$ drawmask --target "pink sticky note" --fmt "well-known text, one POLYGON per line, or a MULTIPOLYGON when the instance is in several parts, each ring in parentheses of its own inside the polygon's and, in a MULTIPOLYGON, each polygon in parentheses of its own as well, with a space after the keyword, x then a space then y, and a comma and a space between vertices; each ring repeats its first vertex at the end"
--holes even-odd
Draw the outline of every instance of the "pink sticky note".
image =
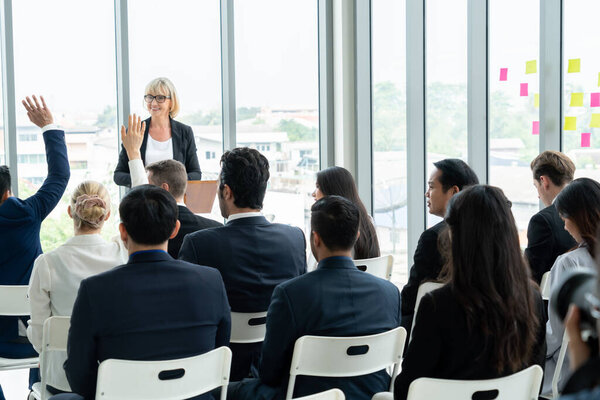
POLYGON ((532 128, 532 134, 535 135, 539 135, 539 121, 533 121, 532 128))
POLYGON ((590 106, 593 107, 600 107, 600 93, 591 93, 591 99, 590 106))
POLYGON ((521 83, 520 86, 520 96, 528 96, 528 83, 521 83))
POLYGON ((509 68, 500 68, 500 81, 507 81, 508 69, 509 68))
POLYGON ((581 147, 590 147, 591 143, 591 133, 587 133, 583 132, 585 133, 581 133, 581 147))

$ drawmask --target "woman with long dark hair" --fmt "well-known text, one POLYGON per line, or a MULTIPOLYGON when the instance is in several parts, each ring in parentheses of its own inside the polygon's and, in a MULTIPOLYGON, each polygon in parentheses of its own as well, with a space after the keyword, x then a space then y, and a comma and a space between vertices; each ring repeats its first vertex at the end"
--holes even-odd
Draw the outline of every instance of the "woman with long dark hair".
MULTIPOLYGON (((588 178, 575 179, 561 191, 554 201, 555 206, 560 216, 565 221, 565 228, 577 242, 576 248, 558 257, 550 271, 550 283, 551 291, 560 282, 565 271, 577 268, 595 269, 593 256, 598 247, 596 234, 600 225, 600 183, 588 178)), ((553 304, 549 304, 549 317, 546 327, 546 335, 547 349, 544 380, 542 393, 552 392, 552 380, 561 348, 564 331, 564 327, 560 318, 554 311, 553 304)), ((565 357, 558 383, 558 388, 561 392, 570 373, 568 357, 565 357)))
POLYGON ((353 259, 367 259, 381 256, 376 231, 372 220, 358 194, 357 188, 351 173, 347 170, 341 167, 334 166, 325 169, 317 173, 316 188, 312 195, 317 200, 325 196, 332 195, 337 195, 345 198, 349 200, 359 208, 360 216, 359 229, 360 235, 354 247, 353 259))
POLYGON ((508 201, 501 190, 492 186, 477 185, 460 192, 450 200, 446 217, 450 232, 449 272, 447 285, 422 297, 416 318, 411 341, 404 360, 401 373, 395 381, 394 399, 406 399, 410 382, 421 377, 452 379, 490 379, 514 373, 533 364, 543 365, 545 352, 543 316, 544 312, 543 302, 520 250, 517 228, 508 201))

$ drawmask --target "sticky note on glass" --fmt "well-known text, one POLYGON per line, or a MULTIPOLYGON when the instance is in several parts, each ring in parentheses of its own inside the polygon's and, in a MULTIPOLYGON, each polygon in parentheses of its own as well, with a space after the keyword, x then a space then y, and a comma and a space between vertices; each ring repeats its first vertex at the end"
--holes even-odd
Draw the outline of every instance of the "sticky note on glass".
POLYGON ((590 106, 593 107, 600 107, 600 93, 591 93, 590 106))
POLYGON ((596 113, 593 113, 592 116, 590 124, 590 127, 596 128, 600 128, 600 114, 596 113))
POLYGON ((565 117, 564 130, 576 131, 576 122, 577 118, 575 117, 565 117))
POLYGON ((532 134, 535 135, 539 135, 539 121, 533 121, 532 126, 532 134))
POLYGON ((502 81, 507 81, 508 69, 509 68, 500 68, 500 76, 499 80, 502 81))
POLYGON ((537 62, 536 60, 526 61, 526 74, 532 74, 537 72, 537 62))
POLYGON ((528 96, 528 83, 521 83, 520 86, 520 96, 528 96))
POLYGON ((571 93, 570 107, 583 107, 583 100, 584 94, 582 93, 571 93))
POLYGON ((535 93, 537 94, 534 94, 534 107, 539 108, 539 94, 535 93))
POLYGON ((578 73, 580 72, 581 60, 579 59, 569 59, 568 64, 568 73, 578 73))
POLYGON ((581 133, 581 147, 590 147, 591 145, 591 133, 581 133))

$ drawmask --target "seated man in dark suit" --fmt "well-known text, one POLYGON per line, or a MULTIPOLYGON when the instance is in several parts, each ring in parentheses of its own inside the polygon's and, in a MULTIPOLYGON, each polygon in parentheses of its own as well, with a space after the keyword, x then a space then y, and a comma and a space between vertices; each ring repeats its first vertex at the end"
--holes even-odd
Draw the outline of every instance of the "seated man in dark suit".
MULTIPOLYGON (((401 293, 402 303, 402 326, 407 330, 407 334, 410 335, 414 315, 414 309, 419 285, 427 281, 436 280, 441 271, 443 264, 442 257, 438 249, 438 236, 446 227, 446 223, 442 221, 432 227, 424 231, 420 237, 413 257, 414 263, 410 270, 408 282, 403 288, 401 293)), ((444 218, 449 199, 467 186, 478 184, 478 179, 474 171, 464 162, 458 159, 445 159, 434 163, 435 168, 428 182, 428 189, 425 195, 428 200, 427 202, 429 213, 444 218)))
POLYGON ((554 151, 545 151, 532 160, 531 167, 533 175, 533 182, 538 192, 538 197, 546 207, 534 215, 529 222, 527 234, 528 242, 525 254, 532 272, 532 277, 540 284, 544 273, 550 270, 558 256, 568 251, 576 245, 575 239, 564 229, 564 222, 560 217, 553 203, 555 199, 565 186, 574 179, 575 165, 565 154, 554 151))
MULTIPOLYGON (((183 260, 216 268, 220 271, 224 281, 232 311, 237 312, 258 312, 267 311, 273 290, 279 283, 306 273, 306 247, 304 234, 299 228, 281 224, 270 223, 260 212, 261 211, 269 177, 269 165, 267 159, 256 150, 248 148, 237 148, 226 152, 221 159, 218 195, 221 214, 229 220, 224 227, 207 229, 190 234, 185 237, 179 256, 183 260)), ((256 366, 261 347, 261 342, 250 344, 230 344, 233 354, 231 380, 238 380, 248 376, 252 369, 256 366)))
POLYGON ((144 124, 135 114, 129 117, 128 131, 123 125, 121 129, 123 147, 127 153, 132 187, 138 186, 142 184, 150 184, 161 187, 169 192, 175 199, 178 205, 179 219, 181 226, 177 235, 169 240, 168 252, 173 258, 177 258, 185 235, 200 230, 212 227, 223 226, 222 223, 196 215, 189 210, 184 202, 184 196, 186 191, 188 178, 185 166, 180 162, 172 159, 155 162, 144 167, 141 157, 140 147, 143 141, 144 133, 144 124))
MULTIPOLYGON (((67 360, 64 365, 67 378, 73 391, 88 400, 95 397, 98 363, 110 358, 132 360, 164 360, 182 358, 200 354, 228 344, 230 332, 230 310, 221 276, 217 270, 172 259, 166 251, 168 238, 176 236, 180 224, 177 218, 177 205, 172 196, 163 189, 148 184, 133 189, 122 200, 119 211, 122 222, 119 227, 121 237, 128 249, 130 257, 128 263, 82 281, 73 310, 67 348, 67 360)), ((55 397, 77 399, 82 398, 74 393, 55 397)), ((211 400, 211 394, 198 397, 211 400)))
MULTIPOLYGON (((316 270, 281 284, 274 291, 267 317, 267 329, 262 351, 259 372, 260 379, 250 379, 230 384, 228 399, 282 399, 286 393, 291 361, 296 340, 304 335, 333 336, 347 337, 375 334, 394 329, 400 325, 400 298, 398 289, 389 282, 358 270, 352 261, 351 253, 358 236, 359 212, 356 206, 348 200, 339 196, 325 196, 311 207, 311 246, 313 254, 319 262, 316 270)), ((321 392, 333 388, 340 388, 348 399, 359 400, 370 400, 375 393, 389 390, 390 376, 383 370, 371 374, 345 378, 330 378, 299 376, 296 381, 293 398, 321 392)))
MULTIPOLYGON (((40 240, 40 224, 55 207, 65 191, 70 175, 64 132, 53 123, 53 117, 43 98, 40 105, 37 98, 33 95, 33 102, 29 97, 23 102, 30 120, 42 129, 47 158, 48 174, 41 187, 34 195, 22 200, 11 195, 11 176, 7 166, 0 166, 0 285, 28 285, 34 261, 42 252, 40 240)), ((26 338, 24 323, 28 318, 21 319, 14 317, 0 317, 0 357, 17 358, 37 357, 37 353, 26 338)), ((30 383, 37 381, 38 374, 32 370, 30 377, 30 383)), ((0 399, 4 399, 0 386, 0 399)))

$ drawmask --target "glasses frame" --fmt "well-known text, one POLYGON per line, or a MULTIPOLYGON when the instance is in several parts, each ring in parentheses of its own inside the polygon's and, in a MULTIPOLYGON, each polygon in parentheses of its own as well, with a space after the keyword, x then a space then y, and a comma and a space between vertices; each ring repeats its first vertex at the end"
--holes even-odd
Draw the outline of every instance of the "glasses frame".
POLYGON ((171 96, 159 95, 154 96, 154 95, 147 94, 143 96, 144 100, 147 104, 151 104, 155 99, 157 103, 164 103, 167 99, 171 99, 171 96), (159 97, 164 98, 161 102, 159 99, 158 99, 159 97))

